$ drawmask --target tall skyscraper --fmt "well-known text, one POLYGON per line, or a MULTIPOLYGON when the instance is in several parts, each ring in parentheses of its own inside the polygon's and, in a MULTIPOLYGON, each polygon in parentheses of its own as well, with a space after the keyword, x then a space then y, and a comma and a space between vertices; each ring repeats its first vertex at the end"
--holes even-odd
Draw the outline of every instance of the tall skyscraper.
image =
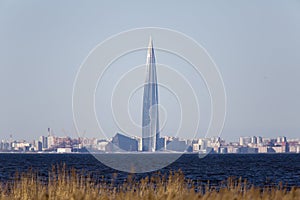
POLYGON ((146 75, 146 80, 144 86, 143 102, 142 125, 142 150, 144 151, 153 152, 158 150, 158 143, 160 135, 159 130, 159 123, 158 100, 158 88, 157 83, 156 66, 155 57, 152 38, 151 40, 151 36, 150 38, 147 55, 147 59, 146 68, 147 68, 146 75))

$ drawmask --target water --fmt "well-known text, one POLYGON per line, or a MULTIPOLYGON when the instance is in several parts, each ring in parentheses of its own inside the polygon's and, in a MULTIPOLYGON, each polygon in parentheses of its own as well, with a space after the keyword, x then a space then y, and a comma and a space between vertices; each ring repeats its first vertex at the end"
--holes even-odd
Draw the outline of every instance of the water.
MULTIPOLYGON (((181 169, 184 174, 187 178, 204 182, 210 181, 211 184, 218 184, 222 181, 226 181, 230 177, 234 177, 246 179, 253 184, 259 186, 274 184, 281 182, 285 185, 290 186, 300 186, 300 154, 227 154, 221 155, 215 154, 209 155, 204 158, 200 159, 194 154, 188 154, 182 156, 174 163, 158 171, 163 173, 167 173, 171 170, 175 171, 181 169)), ((118 174, 115 183, 122 183, 126 178, 128 173, 118 171, 105 166, 91 155, 87 154, 0 154, 0 181, 7 181, 12 179, 16 171, 21 172, 25 172, 31 169, 39 171, 40 176, 48 177, 47 176, 53 165, 61 164, 65 163, 68 168, 82 169, 91 173, 94 178, 104 177, 108 181, 112 181, 114 172, 118 174)), ((151 175, 153 173, 135 174, 136 179, 151 175)))

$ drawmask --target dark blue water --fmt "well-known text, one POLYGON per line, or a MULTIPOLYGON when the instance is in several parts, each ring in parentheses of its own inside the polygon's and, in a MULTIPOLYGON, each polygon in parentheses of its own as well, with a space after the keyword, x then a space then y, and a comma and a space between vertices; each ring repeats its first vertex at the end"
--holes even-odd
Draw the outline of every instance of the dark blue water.
MULTIPOLYGON (((253 184, 259 186, 274 184, 281 182, 285 185, 290 186, 300 186, 300 154, 229 154, 219 155, 215 154, 209 155, 201 159, 196 155, 192 154, 188 154, 182 156, 174 163, 160 170, 161 173, 169 173, 170 170, 175 171, 180 169, 187 178, 203 182, 210 181, 210 184, 218 184, 222 181, 226 181, 229 177, 233 177, 246 179, 253 184)), ((114 172, 118 174, 114 182, 121 183, 126 179, 128 173, 116 171, 102 164, 90 154, 0 154, 0 181, 6 181, 11 180, 16 172, 26 172, 30 169, 39 171, 39 175, 46 178, 53 165, 61 164, 65 163, 68 168, 73 168, 88 171, 95 178, 103 177, 108 181, 112 181, 114 172)), ((151 175, 153 173, 135 174, 136 179, 151 175)))

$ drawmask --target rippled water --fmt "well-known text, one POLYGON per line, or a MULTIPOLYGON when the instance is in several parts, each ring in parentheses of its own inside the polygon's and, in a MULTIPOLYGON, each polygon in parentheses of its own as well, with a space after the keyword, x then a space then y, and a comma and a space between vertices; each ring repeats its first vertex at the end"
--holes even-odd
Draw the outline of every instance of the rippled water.
MULTIPOLYGON (((182 156, 174 163, 158 171, 163 173, 167 173, 171 170, 177 170, 181 169, 187 178, 204 182, 210 181, 213 184, 217 184, 221 181, 227 180, 228 177, 240 177, 245 178, 250 182, 256 185, 274 184, 281 182, 290 186, 300 186, 300 154, 229 154, 219 155, 215 154, 209 155, 201 159, 196 154, 188 154, 182 156)), ((11 180, 16 171, 21 172, 25 172, 31 168, 39 171, 40 175, 46 178, 53 165, 65 163, 68 168, 82 169, 91 173, 93 177, 98 178, 103 176, 109 182, 112 178, 114 173, 119 173, 115 182, 120 183, 127 177, 128 173, 122 172, 109 168, 102 164, 90 154, 0 154, 0 180, 3 181, 11 180)), ((135 176, 138 179, 152 174, 151 173, 135 174, 135 176)))

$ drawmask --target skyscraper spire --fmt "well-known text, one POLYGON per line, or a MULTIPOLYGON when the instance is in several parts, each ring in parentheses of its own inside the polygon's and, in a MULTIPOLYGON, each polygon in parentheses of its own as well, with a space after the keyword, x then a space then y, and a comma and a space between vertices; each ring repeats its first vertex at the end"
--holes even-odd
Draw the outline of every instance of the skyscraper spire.
POLYGON ((158 141, 160 136, 159 129, 159 124, 158 101, 158 89, 157 85, 156 64, 155 57, 152 38, 150 37, 147 55, 147 61, 146 65, 147 69, 146 74, 146 79, 144 87, 143 103, 142 126, 142 134, 143 140, 142 138, 143 151, 147 151, 152 152, 156 151, 158 148, 158 141))

